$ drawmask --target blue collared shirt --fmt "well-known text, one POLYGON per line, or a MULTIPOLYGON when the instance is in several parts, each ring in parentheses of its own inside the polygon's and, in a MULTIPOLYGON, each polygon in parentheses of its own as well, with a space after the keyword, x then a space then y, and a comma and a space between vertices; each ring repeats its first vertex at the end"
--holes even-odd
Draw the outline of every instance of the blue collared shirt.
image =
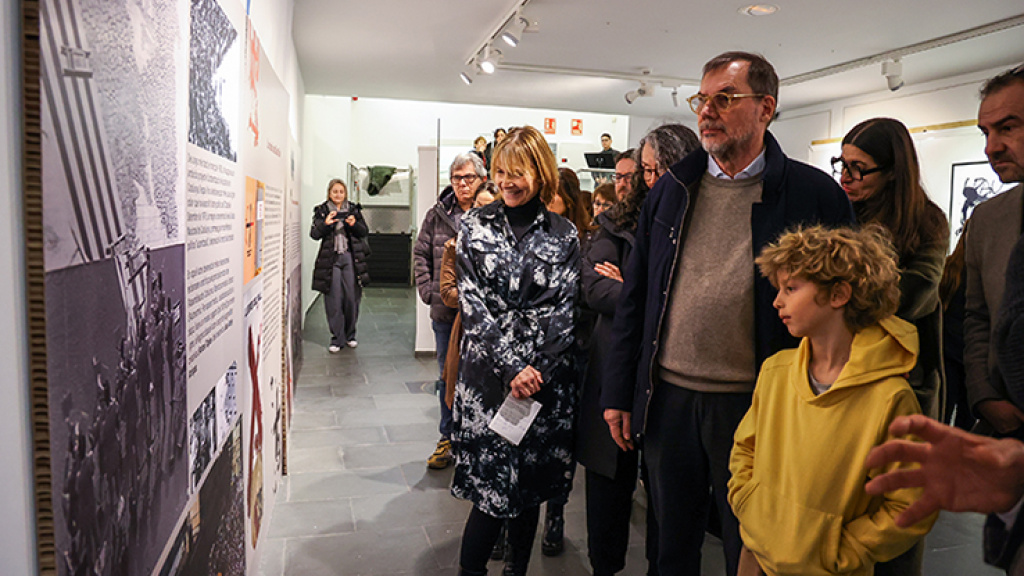
POLYGON ((764 148, 758 156, 745 168, 732 177, 731 177, 722 170, 712 156, 708 154, 708 171, 713 177, 721 179, 729 179, 734 180, 754 177, 760 174, 764 171, 766 164, 765 153, 767 148, 764 148))

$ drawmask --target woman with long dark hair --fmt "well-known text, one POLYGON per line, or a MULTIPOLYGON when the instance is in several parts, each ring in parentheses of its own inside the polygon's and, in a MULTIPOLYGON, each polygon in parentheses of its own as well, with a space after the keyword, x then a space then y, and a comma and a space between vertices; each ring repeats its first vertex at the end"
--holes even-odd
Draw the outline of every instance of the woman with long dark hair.
POLYGON ((877 223, 888 229, 897 250, 900 279, 901 298, 897 316, 916 325, 919 332, 921 350, 917 365, 909 378, 921 404, 923 413, 934 418, 940 417, 943 386, 941 344, 941 307, 938 288, 949 243, 948 223, 942 210, 928 198, 921 184, 919 163, 912 139, 906 127, 898 120, 887 118, 874 118, 858 124, 842 140, 842 156, 832 160, 833 168, 840 177, 840 183, 852 202, 860 224, 877 223))
MULTIPOLYGON (((945 392, 942 343, 942 307, 939 295, 939 284, 949 243, 948 222, 942 210, 928 198, 922 186, 918 157, 909 131, 900 121, 889 118, 874 118, 858 124, 842 140, 842 155, 832 160, 833 168, 852 203, 859 223, 879 223, 891 234, 897 253, 900 272, 900 303, 896 315, 918 327, 920 350, 917 363, 908 376, 924 414, 937 419, 942 417, 945 392)), ((894 560, 876 565, 875 574, 879 576, 913 576, 921 574, 924 544, 922 540, 910 550, 894 560)))
POLYGON ((482 576, 504 521, 508 520, 508 553, 505 575, 525 576, 542 502, 568 493, 573 463, 572 444, 578 385, 574 327, 579 277, 579 240, 571 223, 544 208, 559 188, 556 160, 547 142, 535 127, 515 128, 495 147, 491 172, 503 199, 463 215, 457 248, 458 292, 464 336, 454 403, 453 449, 457 458, 451 493, 474 504, 464 530, 460 558, 460 575, 482 576), (539 411, 517 444, 489 427, 499 408, 506 402, 539 411))

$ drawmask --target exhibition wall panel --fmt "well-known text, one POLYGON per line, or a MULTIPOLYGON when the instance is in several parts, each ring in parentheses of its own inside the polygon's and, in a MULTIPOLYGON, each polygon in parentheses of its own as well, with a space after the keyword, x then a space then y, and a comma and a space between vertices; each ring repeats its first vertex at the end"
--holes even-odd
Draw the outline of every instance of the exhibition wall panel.
POLYGON ((59 574, 87 573, 101 575, 254 574, 286 461, 287 420, 301 308, 297 283, 298 150, 289 126, 290 95, 272 66, 254 24, 241 0, 154 0, 141 5, 100 0, 42 0, 40 10, 40 68, 45 344, 45 364, 46 410, 35 415, 49 436, 48 448, 37 449, 36 460, 49 465, 49 475, 37 479, 53 498, 37 512, 53 525, 50 534, 40 530, 39 549, 59 574))

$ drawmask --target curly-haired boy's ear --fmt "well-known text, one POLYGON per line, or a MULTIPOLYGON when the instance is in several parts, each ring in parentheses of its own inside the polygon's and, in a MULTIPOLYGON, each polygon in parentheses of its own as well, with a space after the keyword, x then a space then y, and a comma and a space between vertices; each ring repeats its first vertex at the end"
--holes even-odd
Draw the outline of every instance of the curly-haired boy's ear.
POLYGON ((839 308, 848 304, 852 295, 852 288, 850 284, 844 280, 836 284, 831 287, 830 305, 834 308, 839 308))

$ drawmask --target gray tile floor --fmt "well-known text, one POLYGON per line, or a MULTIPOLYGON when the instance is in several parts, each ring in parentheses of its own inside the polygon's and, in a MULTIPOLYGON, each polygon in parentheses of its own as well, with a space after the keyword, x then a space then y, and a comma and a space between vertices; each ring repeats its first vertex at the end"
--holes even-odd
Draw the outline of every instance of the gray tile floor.
MULTIPOLYGON (((328 354, 329 336, 320 302, 315 303, 306 319, 303 349, 304 359, 297 383, 293 429, 289 437, 288 474, 274 506, 270 528, 262 545, 261 574, 267 576, 372 575, 455 575, 462 528, 470 506, 449 496, 450 471, 429 471, 424 464, 437 439, 438 402, 431 392, 438 370, 435 359, 413 357, 414 291, 410 288, 370 288, 364 295, 358 332, 359 348, 328 354)), ((984 575, 1001 573, 981 563, 981 519, 980 515, 943 515, 929 537, 924 569, 927 575, 984 575)), ((557 559, 541 556, 538 539, 529 575, 589 575, 585 541, 582 476, 580 473, 566 510, 566 551, 557 559)), ((642 507, 635 506, 631 546, 624 575, 644 575, 642 507)), ((723 575, 720 543, 711 539, 705 545, 704 574, 723 575)), ((501 563, 491 562, 490 575, 500 574, 501 563)))

